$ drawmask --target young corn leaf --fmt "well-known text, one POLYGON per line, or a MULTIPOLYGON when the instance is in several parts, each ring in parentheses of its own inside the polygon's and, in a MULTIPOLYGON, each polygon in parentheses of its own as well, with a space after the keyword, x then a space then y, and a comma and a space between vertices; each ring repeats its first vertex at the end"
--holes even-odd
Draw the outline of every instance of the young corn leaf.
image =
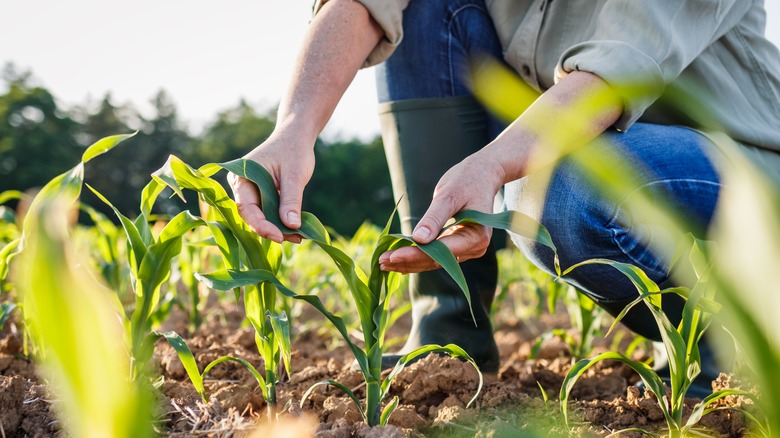
POLYGON ((745 391, 737 389, 724 389, 714 392, 707 396, 695 406, 682 430, 683 433, 697 424, 703 416, 712 411, 712 409, 707 409, 708 406, 720 399, 730 396, 741 396, 752 399, 756 399, 754 395, 745 391))
POLYGON ((262 270, 239 271, 235 270, 222 270, 206 274, 195 274, 198 279, 212 289, 225 291, 240 287, 266 282, 270 282, 285 296, 307 302, 319 311, 334 325, 354 354, 362 370, 368 373, 368 361, 365 353, 350 340, 347 327, 341 318, 328 311, 317 296, 311 295, 299 295, 282 284, 272 273, 262 270))
POLYGON ((9 302, 4 303, 0 304, 0 329, 1 331, 5 323, 10 317, 13 311, 16 307, 16 304, 9 302))
POLYGON ((515 234, 535 241, 551 249, 554 254, 554 263, 557 275, 560 275, 561 270, 557 253, 557 249, 553 242, 552 238, 547 229, 531 217, 519 212, 509 210, 499 213, 490 214, 472 210, 463 210, 454 216, 455 223, 451 225, 456 225, 464 223, 476 223, 481 225, 513 232, 515 234))
POLYGON ((96 283, 92 274, 85 271, 86 263, 81 263, 69 244, 66 212, 73 200, 67 196, 58 201, 47 197, 38 200, 36 207, 26 218, 25 241, 19 285, 25 301, 25 320, 42 353, 39 358, 43 363, 41 369, 46 379, 55 383, 54 390, 61 402, 55 405, 68 435, 88 437, 136 437, 151 436, 151 403, 142 380, 131 381, 126 334, 104 290, 96 283))
POLYGON ((383 410, 380 416, 380 420, 379 425, 385 427, 383 426, 387 426, 389 419, 391 415, 399 405, 399 397, 395 395, 383 410))
POLYGON ((258 382, 261 387, 265 387, 265 380, 255 367, 245 360, 231 356, 222 356, 209 363, 201 374, 199 370, 193 354, 182 338, 175 331, 169 331, 155 335, 155 340, 160 336, 164 337, 171 347, 175 350, 191 381, 196 390, 201 397, 204 403, 207 402, 204 383, 205 376, 212 368, 221 363, 228 361, 237 362, 246 368, 258 382))
POLYGON ((392 383, 399 373, 411 362, 418 357, 432 353, 445 353, 453 357, 464 359, 473 365, 477 372, 479 379, 477 391, 467 405, 468 408, 476 399, 481 391, 483 384, 483 377, 476 363, 465 350, 454 344, 448 344, 444 346, 432 344, 420 347, 401 357, 396 365, 381 384, 381 397, 380 402, 386 396, 392 383))
POLYGON ((0 281, 4 281, 7 277, 9 269, 10 264, 14 257, 19 253, 22 240, 20 237, 11 241, 3 247, 0 251, 0 281))
POLYGON ((222 356, 209 363, 204 369, 202 376, 204 377, 212 368, 221 363, 229 361, 235 362, 240 364, 246 368, 252 375, 256 379, 258 383, 261 388, 266 388, 266 382, 264 378, 260 372, 250 363, 244 359, 239 358, 231 356, 222 356))
POLYGON ((81 192, 84 175, 84 165, 95 157, 108 151, 123 141, 135 135, 135 133, 127 135, 118 135, 102 138, 88 147, 82 155, 82 159, 75 167, 51 180, 41 189, 33 200, 29 208, 27 216, 25 219, 24 229, 29 229, 28 218, 34 217, 39 204, 45 200, 49 199, 58 198, 69 204, 73 204, 77 199, 81 192))
POLYGON ((159 335, 165 338, 168 343, 175 351, 185 369, 190 380, 204 403, 207 402, 202 375, 199 370, 196 361, 192 352, 183 339, 174 331, 167 331, 159 334, 159 335))
POLYGON ((648 388, 655 394, 659 401, 659 405, 667 421, 671 418, 669 410, 665 401, 667 397, 664 383, 652 368, 645 363, 634 361, 617 352, 608 352, 599 355, 591 359, 584 359, 576 362, 564 379, 559 396, 561 411, 564 417, 565 422, 568 428, 570 423, 568 408, 568 399, 573 388, 578 379, 592 366, 601 361, 609 359, 620 361, 628 366, 639 374, 645 385, 648 388))
POLYGON ((334 380, 330 379, 327 379, 316 383, 309 388, 303 395, 299 404, 299 406, 302 410, 306 401, 316 387, 324 385, 331 385, 336 387, 340 389, 354 402, 358 409, 362 417, 367 421, 367 417, 359 399, 355 395, 351 389, 344 385, 334 380))
POLYGON ((290 330, 288 317, 284 311, 279 314, 272 314, 267 311, 267 315, 270 320, 275 336, 276 340, 278 343, 278 348, 281 353, 285 369, 289 375, 291 372, 291 355, 290 330))

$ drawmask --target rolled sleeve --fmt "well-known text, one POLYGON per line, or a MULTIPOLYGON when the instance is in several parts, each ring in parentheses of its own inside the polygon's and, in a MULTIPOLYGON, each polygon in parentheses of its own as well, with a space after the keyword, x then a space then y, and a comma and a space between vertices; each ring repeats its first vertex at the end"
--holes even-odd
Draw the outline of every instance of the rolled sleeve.
MULTIPOLYGON (((380 63, 387 59, 391 55, 401 42, 403 37, 402 19, 404 10, 408 4, 409 0, 356 0, 360 3, 367 9, 371 16, 382 29, 384 33, 384 37, 377 45, 368 56, 362 67, 369 67, 380 63)), ((328 0, 317 0, 314 5, 313 12, 315 15, 328 0)))
POLYGON ((736 0, 714 0, 705 2, 698 0, 661 0, 649 2, 630 0, 615 0, 607 3, 595 19, 595 31, 590 39, 569 48, 563 52, 556 69, 565 73, 573 71, 585 71, 598 75, 614 88, 620 95, 624 104, 624 112, 614 127, 620 130, 627 130, 664 93, 666 86, 673 82, 689 64, 715 41, 737 24, 752 2, 736 0))
POLYGON ((619 93, 623 101, 623 113, 614 126, 621 131, 626 130, 639 119, 646 109, 663 94, 665 84, 661 68, 657 62, 643 51, 624 42, 616 41, 591 41, 573 46, 562 57, 560 68, 563 72, 580 71, 586 71, 598 75, 619 93))

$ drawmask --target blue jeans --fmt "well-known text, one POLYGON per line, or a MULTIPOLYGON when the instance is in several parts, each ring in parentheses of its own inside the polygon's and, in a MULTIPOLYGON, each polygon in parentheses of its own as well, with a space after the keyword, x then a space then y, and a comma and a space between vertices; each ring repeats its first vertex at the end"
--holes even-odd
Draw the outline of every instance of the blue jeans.
MULTIPOLYGON (((469 62, 477 55, 488 55, 502 60, 502 50, 483 0, 412 0, 404 13, 404 39, 394 54, 376 70, 379 101, 463 96, 470 94, 468 83, 469 62)), ((557 167, 545 194, 531 193, 526 189, 534 175, 508 184, 505 190, 505 208, 529 213, 547 227, 558 250, 562 268, 590 258, 605 258, 639 266, 657 283, 668 284, 668 262, 655 254, 647 245, 648 239, 655 238, 638 218, 629 218, 621 203, 615 204, 605 199, 574 164, 564 159, 557 167)), ((706 154, 711 145, 705 137, 688 128, 638 123, 625 133, 609 132, 602 134, 629 159, 635 172, 641 173, 641 183, 632 193, 644 192, 662 198, 683 211, 704 230, 712 218, 719 191, 719 179, 706 154)), ((564 279, 614 314, 637 296, 637 289, 620 273, 609 266, 586 266, 564 279)), ((553 272, 552 252, 525 239, 513 235, 514 243, 536 264, 549 272, 553 272)), ((626 317, 625 324, 647 337, 658 338, 657 328, 648 314, 626 317)), ((489 122, 485 128, 489 138, 495 138, 502 128, 499 123, 489 122)), ((679 308, 670 317, 675 324, 679 317, 679 308)), ((587 148, 601 147, 596 142, 587 148)))

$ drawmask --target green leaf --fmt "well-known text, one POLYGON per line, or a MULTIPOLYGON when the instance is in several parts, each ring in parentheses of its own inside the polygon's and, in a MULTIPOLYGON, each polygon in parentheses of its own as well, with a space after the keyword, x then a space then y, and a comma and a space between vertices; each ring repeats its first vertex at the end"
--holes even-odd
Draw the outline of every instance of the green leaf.
POLYGON ((0 331, 5 323, 10 317, 13 311, 16 307, 16 304, 9 302, 4 303, 0 304, 0 331))
POLYGON ((207 402, 202 376, 199 370, 193 354, 183 339, 174 331, 168 331, 158 334, 165 338, 169 345, 175 350, 191 381, 196 390, 201 397, 204 403, 207 402))
POLYGON ((127 333, 120 320, 116 316, 109 296, 74 250, 68 233, 67 212, 72 204, 70 199, 54 200, 46 197, 39 199, 38 207, 27 215, 25 233, 25 246, 17 279, 20 293, 24 298, 24 317, 26 326, 39 352, 38 359, 41 363, 42 378, 57 383, 54 388, 61 412, 60 421, 69 436, 145 437, 152 434, 151 398, 142 379, 131 380, 127 333))
POLYGON ((277 227, 285 234, 297 234, 314 241, 330 245, 330 237, 325 228, 315 216, 306 212, 301 212, 301 227, 297 230, 292 230, 283 224, 279 216, 279 196, 271 174, 257 162, 250 160, 239 159, 218 165, 237 175, 252 181, 258 188, 261 194, 261 206, 266 219, 277 227))
POLYGON ((289 322, 286 313, 282 311, 280 314, 275 314, 267 313, 270 320, 278 347, 281 353, 285 369, 290 376, 291 372, 291 354, 290 331, 289 322))
POLYGON ((7 203, 8 201, 21 199, 25 195, 21 191, 15 190, 7 190, 0 193, 0 205, 7 203))
POLYGON ((81 162, 85 164, 92 159, 109 151, 123 141, 136 135, 137 131, 131 134, 115 135, 106 137, 99 140, 87 148, 83 154, 81 162))
POLYGON ((380 426, 387 426, 388 421, 391 415, 399 405, 399 397, 395 395, 383 410, 380 417, 380 426))
POLYGON ((212 289, 226 291, 235 288, 253 285, 264 282, 270 282, 285 296, 307 302, 325 316, 336 328, 352 351, 364 374, 369 374, 368 360, 365 353, 350 340, 348 330, 343 320, 326 309, 319 297, 312 295, 299 295, 285 286, 270 272, 258 269, 247 271, 225 270, 213 272, 209 274, 195 274, 198 279, 212 289))
POLYGON ((323 385, 331 385, 336 387, 342 390, 355 404, 364 420, 367 421, 366 413, 364 411, 360 401, 351 390, 351 389, 344 385, 334 380, 328 379, 316 383, 309 388, 304 394, 301 399, 299 406, 302 410, 305 402, 316 387, 323 385))
MULTIPOLYGON (((670 426, 674 424, 673 420, 667 407, 665 400, 667 399, 664 383, 651 367, 641 362, 634 361, 617 352, 608 352, 599 355, 591 359, 584 359, 576 362, 564 379, 559 396, 561 410, 567 427, 569 427, 568 402, 569 395, 578 379, 592 366, 600 361, 610 359, 619 361, 627 365, 639 374, 646 387, 656 395, 661 409, 666 419, 670 426)), ((675 429, 680 428, 676 424, 675 429)))
POLYGON ((264 389, 267 387, 266 382, 264 378, 256 368, 247 361, 243 359, 231 356, 223 356, 209 363, 205 368, 203 372, 202 376, 204 376, 215 366, 219 364, 227 361, 231 361, 236 362, 244 366, 253 376, 257 381, 259 386, 264 389))
POLYGON ((707 396, 695 406, 682 430, 684 432, 698 423, 703 415, 705 415, 705 409, 710 405, 716 401, 729 396, 742 396, 753 399, 753 395, 745 391, 736 389, 724 389, 714 392, 707 396))
POLYGON ((147 246, 143 240, 134 222, 125 216, 107 199, 100 193, 89 185, 86 187, 93 192, 97 197, 113 210, 122 225, 126 235, 131 255, 131 268, 137 279, 139 269, 147 250, 147 246))
POLYGON ((483 384, 483 377, 476 363, 467 352, 460 347, 454 344, 448 344, 444 346, 432 344, 420 347, 401 357, 396 365, 382 383, 381 388, 381 398, 383 399, 387 394, 392 383, 395 378, 404 368, 410 362, 420 356, 432 353, 445 353, 453 357, 464 359, 473 365, 477 372, 479 377, 479 382, 477 390, 475 394, 467 405, 468 408, 476 399, 481 391, 483 384))
POLYGON ((160 234, 159 241, 162 242, 169 240, 173 238, 180 237, 192 229, 201 225, 205 225, 205 221, 201 218, 192 215, 187 209, 178 214, 165 225, 160 234))
POLYGON ((7 276, 9 269, 10 264, 13 259, 20 251, 20 247, 22 240, 20 237, 11 241, 3 247, 0 251, 0 281, 5 280, 7 276))

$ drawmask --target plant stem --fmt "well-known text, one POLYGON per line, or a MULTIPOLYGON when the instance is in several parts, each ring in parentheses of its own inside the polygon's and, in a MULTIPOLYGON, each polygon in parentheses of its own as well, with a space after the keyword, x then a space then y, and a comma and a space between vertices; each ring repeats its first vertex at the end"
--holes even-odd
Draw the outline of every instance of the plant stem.
POLYGON ((274 422, 277 418, 277 410, 276 387, 276 375, 272 372, 266 372, 266 392, 265 396, 267 405, 267 414, 269 421, 274 422))
POLYGON ((367 382, 366 389, 366 413, 368 425, 373 427, 380 423, 380 384, 378 379, 373 382, 367 382))

